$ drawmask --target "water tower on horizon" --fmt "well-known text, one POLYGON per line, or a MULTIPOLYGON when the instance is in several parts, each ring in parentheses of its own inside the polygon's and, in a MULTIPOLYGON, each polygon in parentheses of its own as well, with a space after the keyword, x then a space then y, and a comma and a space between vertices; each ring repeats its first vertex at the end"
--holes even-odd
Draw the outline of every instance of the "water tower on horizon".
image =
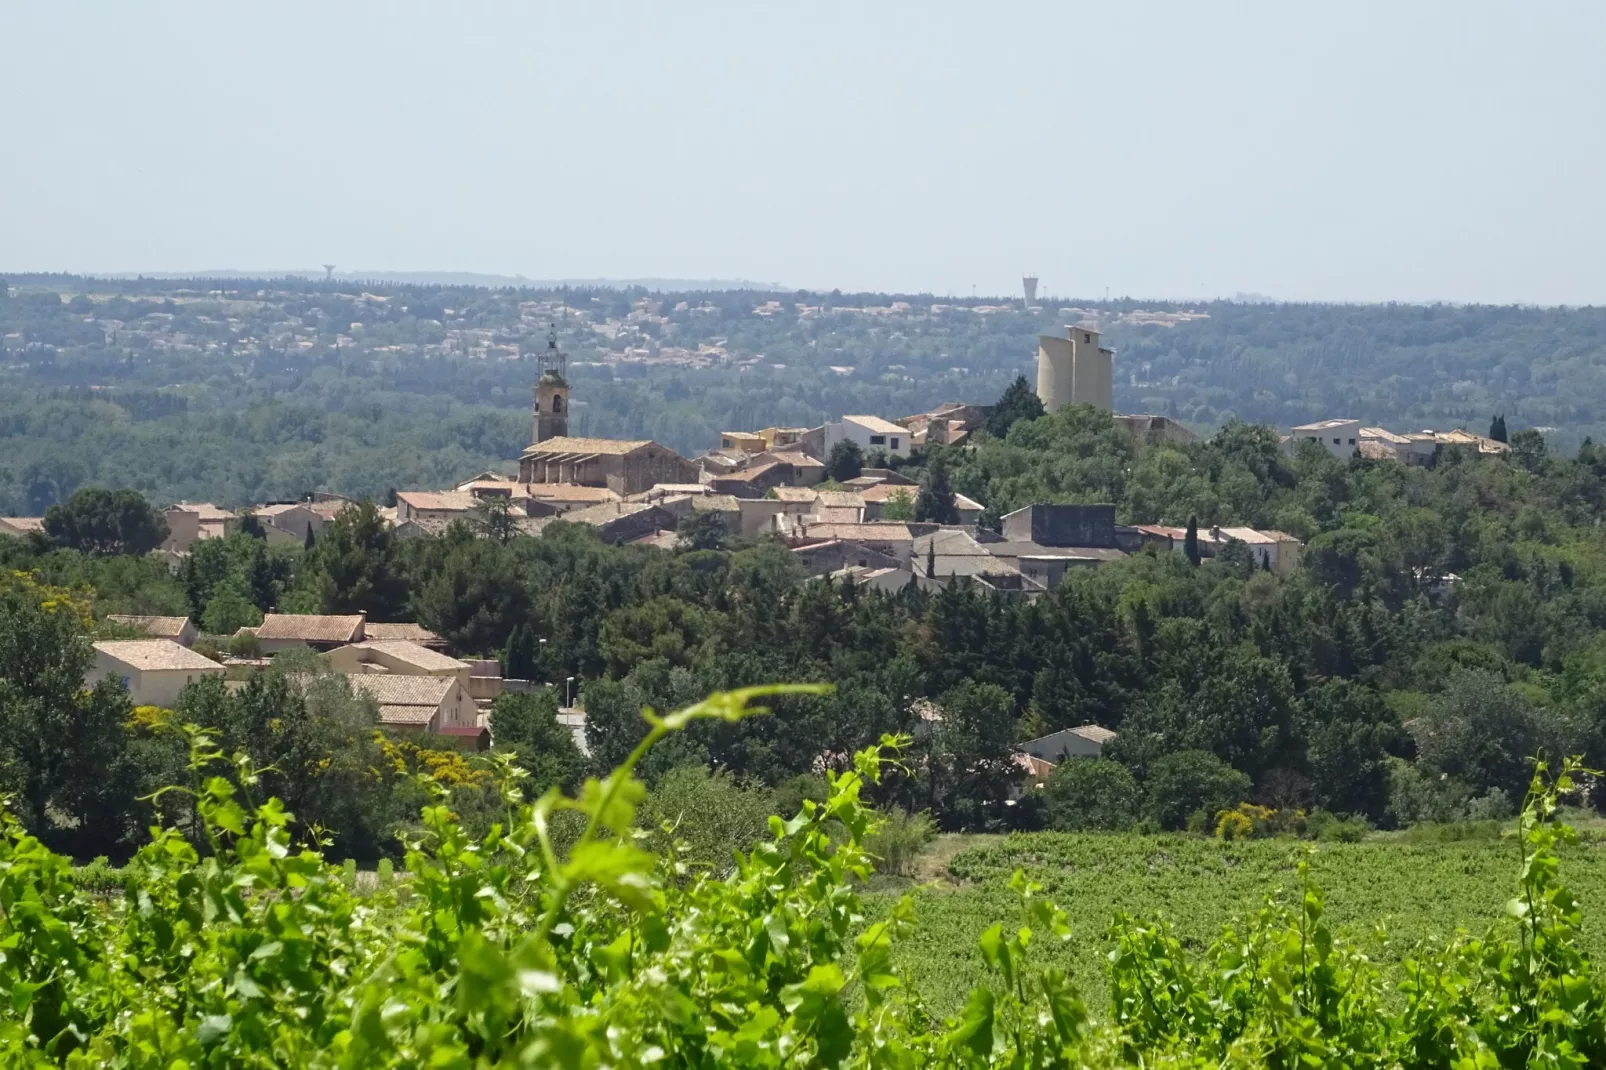
POLYGON ((1025 304, 1028 308, 1037 305, 1038 276, 1023 276, 1022 280, 1025 296, 1025 304))

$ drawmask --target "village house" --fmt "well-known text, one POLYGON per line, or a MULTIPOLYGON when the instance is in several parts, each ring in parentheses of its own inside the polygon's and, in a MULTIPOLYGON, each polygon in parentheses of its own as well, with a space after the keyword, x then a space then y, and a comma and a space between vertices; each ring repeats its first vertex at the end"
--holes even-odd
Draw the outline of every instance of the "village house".
POLYGON ((968 439, 970 433, 983 425, 988 415, 989 407, 952 402, 946 403, 927 413, 916 414, 897 421, 909 431, 912 446, 921 447, 931 444, 960 445, 968 439))
POLYGON ((913 445, 911 432, 906 428, 874 415, 844 415, 839 422, 825 424, 824 446, 827 456, 838 441, 848 440, 857 444, 862 452, 881 451, 889 455, 905 455, 911 452, 913 445))
POLYGON ((297 502, 270 502, 255 509, 254 514, 262 525, 270 544, 305 544, 309 530, 315 538, 330 521, 323 513, 312 508, 311 503, 297 502))
POLYGON ((147 637, 170 640, 186 647, 193 646, 198 631, 188 616, 159 616, 108 614, 107 621, 138 631, 147 637))
MULTIPOLYGON (((1281 575, 1287 575, 1297 570, 1302 560, 1303 543, 1289 534, 1274 530, 1260 531, 1245 527, 1214 527, 1197 529, 1196 538, 1201 559, 1214 558, 1233 541, 1241 542, 1248 548, 1256 565, 1281 575)), ((1162 525, 1140 525, 1136 528, 1146 545, 1155 545, 1172 552, 1184 552, 1187 529, 1162 525)))
POLYGON ((469 663, 407 640, 365 640, 337 647, 322 656, 333 671, 348 675, 363 673, 385 673, 414 676, 449 676, 467 685, 471 667, 469 663))
POLYGON ((1293 449, 1305 442, 1316 442, 1339 460, 1347 460, 1358 451, 1360 431, 1360 420, 1340 418, 1324 420, 1294 427, 1289 440, 1289 448, 1293 449))
POLYGON ((1163 415, 1143 414, 1116 414, 1111 417, 1115 424, 1133 438, 1151 444, 1184 444, 1198 440, 1198 436, 1179 421, 1163 415))
POLYGON ((866 503, 858 491, 819 491, 808 515, 811 519, 824 523, 836 523, 859 524, 866 519, 866 503))
POLYGON ((390 623, 371 622, 364 620, 364 639, 377 641, 392 640, 403 640, 437 650, 444 650, 447 644, 442 637, 414 622, 390 623))
POLYGON ((1116 732, 1096 725, 1085 725, 1078 727, 1064 729, 1020 744, 1018 750, 1042 761, 1056 764, 1070 758, 1098 758, 1102 756, 1103 747, 1116 738, 1116 732))
POLYGON ((639 493, 658 483, 699 482, 697 466, 662 445, 646 440, 617 440, 561 436, 529 446, 520 457, 520 480, 525 483, 578 483, 586 486, 605 487, 621 496, 639 493))
MULTIPOLYGON (((864 519, 869 520, 884 519, 887 503, 895 499, 907 499, 907 507, 912 509, 920 488, 911 481, 896 483, 881 479, 861 483, 861 477, 848 483, 856 489, 865 507, 864 519)), ((954 500, 959 524, 974 525, 984 511, 980 503, 962 494, 955 493, 954 500)))
POLYGON ((489 735, 479 721, 479 710, 464 684, 456 676, 368 674, 359 673, 348 677, 353 694, 371 697, 378 707, 380 725, 387 730, 405 733, 422 733, 463 738, 483 747, 489 735))
POLYGON ((835 575, 846 569, 872 570, 876 571, 891 570, 901 572, 906 581, 911 575, 897 556, 853 541, 831 539, 797 546, 790 551, 809 576, 835 575))
POLYGON ((776 521, 794 521, 784 533, 795 547, 813 543, 839 541, 858 544, 893 559, 900 568, 909 569, 914 537, 906 525, 898 523, 808 523, 807 519, 781 514, 776 521))
POLYGON ((168 538, 161 544, 161 549, 173 553, 188 553, 195 543, 202 540, 222 537, 237 527, 238 519, 232 512, 208 503, 178 503, 167 508, 163 514, 169 529, 168 538))
POLYGON ((303 648, 326 651, 342 645, 359 642, 365 639, 365 614, 344 615, 288 614, 268 613, 259 626, 240 630, 255 635, 263 653, 270 654, 286 649, 303 648))
POLYGON ((85 687, 92 687, 107 676, 117 679, 127 691, 134 705, 172 708, 185 686, 209 676, 221 676, 225 671, 223 666, 170 639, 156 638, 132 640, 104 640, 93 643, 93 661, 84 681, 85 687))
POLYGON ((22 538, 33 532, 44 533, 43 517, 0 517, 0 535, 22 538))
POLYGON ((627 501, 612 502, 572 511, 557 518, 547 518, 531 521, 528 528, 529 533, 538 534, 553 520, 560 519, 564 522, 588 525, 596 529, 605 543, 616 544, 631 542, 660 531, 677 529, 680 517, 677 511, 679 501, 691 502, 689 497, 665 502, 627 501))

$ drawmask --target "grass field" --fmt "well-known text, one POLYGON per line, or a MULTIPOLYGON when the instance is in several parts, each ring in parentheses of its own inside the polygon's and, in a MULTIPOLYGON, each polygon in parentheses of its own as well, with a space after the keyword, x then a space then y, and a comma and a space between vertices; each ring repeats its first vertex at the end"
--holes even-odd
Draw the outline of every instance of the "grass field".
MULTIPOLYGON (((983 970, 975 939, 996 921, 1011 929, 1020 923, 1017 897, 1006 886, 1017 867, 1040 883, 1069 916, 1074 933, 1069 944, 1050 948, 1050 940, 1034 940, 1033 950, 1068 970, 1095 1015, 1107 1006, 1106 930, 1116 911, 1169 921, 1192 950, 1202 950, 1224 925, 1258 913, 1269 895, 1297 886, 1296 862, 1308 851, 1313 880, 1325 890, 1328 921, 1380 963, 1398 962, 1421 939, 1442 943, 1459 928, 1479 934, 1504 922, 1504 905, 1513 895, 1519 863, 1518 844, 1511 838, 1419 843, 1380 835, 1355 844, 1311 844, 1290 840, 1223 842, 1199 837, 1039 833, 1002 837, 941 837, 923 861, 920 880, 930 882, 916 891, 918 931, 900 953, 911 978, 936 1011, 955 1012, 983 970)), ((1584 904, 1584 947, 1598 961, 1606 952, 1606 842, 1591 831, 1582 844, 1564 851, 1562 878, 1584 904)))

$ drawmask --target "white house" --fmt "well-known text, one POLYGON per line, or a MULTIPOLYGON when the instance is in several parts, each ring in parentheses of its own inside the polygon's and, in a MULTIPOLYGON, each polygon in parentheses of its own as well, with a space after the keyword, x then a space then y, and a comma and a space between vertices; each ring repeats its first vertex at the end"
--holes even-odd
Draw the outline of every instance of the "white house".
POLYGON ((912 447, 911 433, 908 429, 877 416, 865 415, 844 415, 839 422, 826 424, 824 449, 828 452, 839 440, 846 439, 856 442, 862 451, 880 450, 890 454, 908 454, 912 447))
POLYGON ((1358 419, 1329 419, 1314 423, 1294 427, 1288 442, 1289 449, 1295 449, 1305 441, 1317 441, 1336 458, 1347 461, 1355 454, 1359 446, 1361 425, 1358 419))
POLYGON ((120 681, 135 704, 171 708, 186 685, 207 676, 222 675, 225 671, 223 666, 171 640, 159 638, 135 640, 110 640, 93 643, 94 661, 85 679, 85 685, 91 687, 109 675, 120 681))

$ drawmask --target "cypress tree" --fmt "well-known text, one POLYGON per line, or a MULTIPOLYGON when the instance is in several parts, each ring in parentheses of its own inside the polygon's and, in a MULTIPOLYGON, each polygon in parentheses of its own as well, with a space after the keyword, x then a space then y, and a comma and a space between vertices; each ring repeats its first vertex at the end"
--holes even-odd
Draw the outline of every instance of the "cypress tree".
POLYGON ((1508 442, 1508 432, 1505 418, 1503 414, 1498 414, 1492 420, 1488 438, 1503 443, 1508 442))
POLYGON ((504 656, 504 674, 508 679, 532 680, 538 675, 536 663, 536 639, 529 624, 520 624, 515 627, 509 637, 504 656))
POLYGON ((1183 550, 1190 563, 1196 566, 1200 564, 1201 556, 1199 548, 1196 517, 1190 516, 1186 531, 1183 550))

